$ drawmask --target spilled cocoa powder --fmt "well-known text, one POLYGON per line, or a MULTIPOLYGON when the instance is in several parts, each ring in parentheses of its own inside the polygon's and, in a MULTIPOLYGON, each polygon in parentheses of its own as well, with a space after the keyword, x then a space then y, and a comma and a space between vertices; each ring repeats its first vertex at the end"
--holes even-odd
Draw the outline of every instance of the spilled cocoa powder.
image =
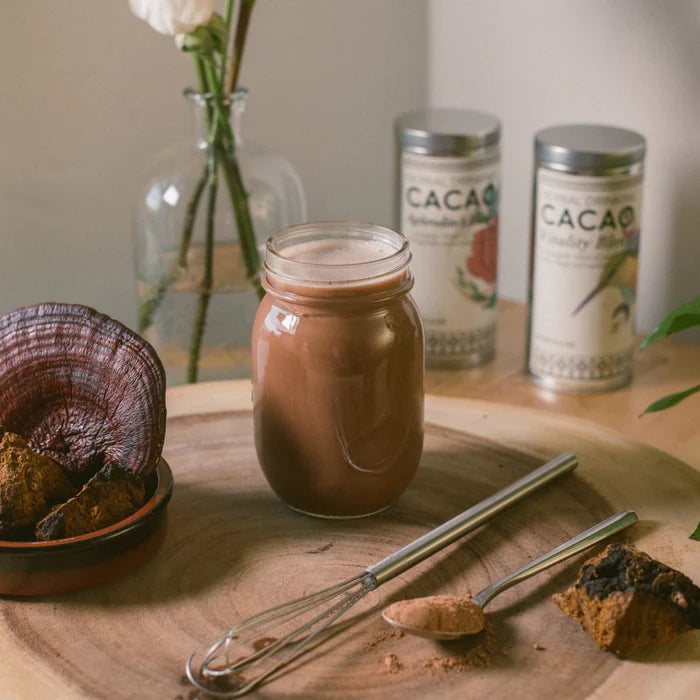
POLYGON ((484 669, 490 667, 494 656, 498 652, 499 637, 490 621, 486 620, 483 629, 480 633, 448 642, 442 642, 441 647, 447 652, 447 656, 437 656, 424 660, 421 667, 433 675, 455 671, 467 671, 471 669, 484 669))
POLYGON ((315 548, 310 550, 306 550, 306 554, 319 554, 323 553, 327 551, 334 546, 334 542, 332 541, 321 545, 315 548))
POLYGON ((396 654, 391 653, 384 656, 384 664, 388 673, 393 674, 397 673, 403 669, 403 664, 399 660, 396 654))
POLYGON ((377 653, 377 663, 383 665, 383 672, 393 675, 399 674, 404 671, 417 671, 433 677, 454 672, 463 672, 473 669, 489 668, 495 655, 506 655, 499 649, 500 637, 491 621, 487 617, 482 631, 476 634, 447 642, 439 642, 419 640, 420 648, 426 651, 420 658, 416 658, 416 647, 411 644, 412 637, 395 628, 386 627, 378 631, 364 646, 367 651, 377 653))
POLYGON ((384 629, 365 644, 366 649, 373 649, 387 641, 393 639, 398 639, 404 637, 404 632, 398 629, 390 627, 384 627, 384 629))

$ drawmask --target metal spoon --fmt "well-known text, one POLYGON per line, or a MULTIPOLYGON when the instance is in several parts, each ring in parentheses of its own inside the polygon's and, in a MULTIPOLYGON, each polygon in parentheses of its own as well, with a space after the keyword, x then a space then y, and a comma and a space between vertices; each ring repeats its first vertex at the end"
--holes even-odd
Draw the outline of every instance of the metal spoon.
POLYGON ((389 606, 381 613, 385 621, 407 633, 435 640, 449 640, 480 632, 484 626, 484 618, 482 610, 487 603, 498 594, 516 584, 582 551, 637 522, 638 518, 634 511, 625 510, 601 522, 513 572, 491 584, 471 598, 452 596, 433 596, 406 601, 400 601, 389 606), (464 620, 457 630, 453 623, 450 630, 437 629, 426 621, 413 624, 399 621, 399 617, 405 617, 406 603, 424 605, 426 611, 431 605, 434 609, 438 598, 442 599, 441 603, 449 602, 460 609, 460 616, 464 620))

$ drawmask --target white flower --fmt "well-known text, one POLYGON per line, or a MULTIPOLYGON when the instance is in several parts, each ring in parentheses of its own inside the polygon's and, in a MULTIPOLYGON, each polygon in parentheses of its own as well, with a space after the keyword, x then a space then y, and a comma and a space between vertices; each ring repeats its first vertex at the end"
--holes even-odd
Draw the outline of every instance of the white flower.
POLYGON ((172 35, 191 32, 198 26, 207 23, 215 10, 215 0, 129 0, 129 4, 132 11, 136 16, 145 21, 156 31, 163 34, 172 35))

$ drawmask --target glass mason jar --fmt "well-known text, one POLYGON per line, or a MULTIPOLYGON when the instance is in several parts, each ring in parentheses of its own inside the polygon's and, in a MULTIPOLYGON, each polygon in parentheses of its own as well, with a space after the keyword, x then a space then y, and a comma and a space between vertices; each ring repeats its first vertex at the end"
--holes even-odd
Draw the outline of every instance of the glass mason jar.
MULTIPOLYGON (((219 165, 213 222, 213 243, 210 258, 207 247, 208 192, 206 173, 212 147, 207 138, 213 106, 212 96, 188 90, 183 93, 194 109, 195 138, 165 150, 152 161, 148 181, 137 206, 134 235, 134 257, 139 299, 139 331, 154 345, 164 364, 169 385, 198 380, 209 380, 250 376, 250 335, 259 299, 253 284, 247 275, 244 260, 247 253, 239 239, 237 221, 223 167, 219 165), (194 374, 195 349, 198 355, 194 374)), ((240 121, 246 104, 247 90, 241 89, 230 95, 230 122, 235 139, 235 162, 240 169, 260 259, 266 239, 281 228, 305 221, 306 203, 300 178, 291 164, 282 156, 242 140, 240 121)))
POLYGON ((270 486, 291 508, 319 517, 360 517, 380 511, 393 503, 410 483, 419 464, 423 442, 423 409, 424 339, 421 321, 410 292, 413 285, 408 242, 400 233, 378 226, 353 222, 323 222, 291 227, 274 235, 267 243, 263 283, 266 293, 258 309, 253 331, 253 390, 255 442, 259 461, 270 486))

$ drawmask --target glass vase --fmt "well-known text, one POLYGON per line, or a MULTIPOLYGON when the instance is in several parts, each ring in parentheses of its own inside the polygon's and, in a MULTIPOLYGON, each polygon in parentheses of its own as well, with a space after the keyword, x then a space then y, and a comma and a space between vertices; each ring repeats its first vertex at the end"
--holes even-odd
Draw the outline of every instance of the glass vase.
POLYGON ((263 258, 266 239, 278 230, 306 220, 306 202, 301 180, 291 163, 283 156, 242 140, 241 119, 246 104, 247 90, 241 89, 230 95, 225 104, 236 147, 218 155, 218 165, 213 168, 211 135, 214 110, 213 97, 189 90, 184 92, 194 111, 194 138, 164 150, 151 160, 148 179, 137 204, 134 232, 134 258, 139 301, 139 330, 154 346, 165 366, 169 386, 187 382, 250 377, 250 333, 259 301, 257 269, 252 275, 244 262, 251 257, 244 237, 239 237, 238 217, 230 187, 230 174, 236 167, 242 179, 241 192, 245 192, 259 258, 263 258), (211 172, 216 172, 215 182, 211 180, 211 172))

